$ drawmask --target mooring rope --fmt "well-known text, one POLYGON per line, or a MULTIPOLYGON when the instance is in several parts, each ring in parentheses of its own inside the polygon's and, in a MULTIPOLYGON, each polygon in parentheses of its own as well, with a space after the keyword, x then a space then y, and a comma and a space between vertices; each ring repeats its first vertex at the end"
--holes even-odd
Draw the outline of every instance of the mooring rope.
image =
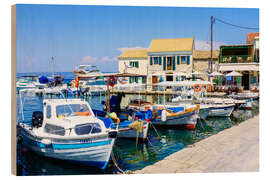
POLYGON ((114 163, 114 164, 121 173, 125 173, 118 165, 115 158, 113 151, 112 149, 111 154, 112 160, 114 163))
POLYGON ((152 125, 152 126, 159 138, 160 140, 161 138, 159 134, 151 121, 148 122, 152 125))
POLYGON ((198 118, 199 122, 200 122, 201 126, 203 129, 204 131, 205 129, 202 123, 200 118, 198 118))

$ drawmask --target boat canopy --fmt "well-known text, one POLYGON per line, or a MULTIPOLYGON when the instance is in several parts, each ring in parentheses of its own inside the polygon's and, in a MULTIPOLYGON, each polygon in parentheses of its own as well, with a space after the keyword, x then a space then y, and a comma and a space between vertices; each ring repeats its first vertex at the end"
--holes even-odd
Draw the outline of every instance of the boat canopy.
POLYGON ((259 71, 259 66, 254 64, 241 64, 237 63, 236 65, 219 65, 219 71, 259 71))
POLYGON ((196 80, 198 81, 190 81, 184 80, 186 81, 176 81, 178 82, 172 81, 168 82, 168 80, 166 83, 166 81, 158 83, 155 85, 162 86, 194 86, 195 84, 206 85, 210 85, 214 84, 208 81, 196 80))

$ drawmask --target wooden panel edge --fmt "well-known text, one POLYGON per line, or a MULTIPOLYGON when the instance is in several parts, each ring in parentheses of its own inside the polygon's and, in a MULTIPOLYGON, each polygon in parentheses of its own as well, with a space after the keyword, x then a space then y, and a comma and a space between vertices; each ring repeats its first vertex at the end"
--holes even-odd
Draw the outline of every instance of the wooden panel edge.
POLYGON ((17 152, 16 143, 16 132, 17 112, 16 93, 16 46, 16 5, 12 5, 11 8, 11 172, 13 175, 17 175, 17 155, 16 150, 17 152))

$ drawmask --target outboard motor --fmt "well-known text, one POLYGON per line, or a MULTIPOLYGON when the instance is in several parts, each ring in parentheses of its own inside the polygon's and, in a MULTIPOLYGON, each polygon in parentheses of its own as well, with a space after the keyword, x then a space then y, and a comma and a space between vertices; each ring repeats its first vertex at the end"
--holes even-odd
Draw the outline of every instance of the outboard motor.
POLYGON ((42 126, 43 120, 43 113, 40 111, 34 111, 32 115, 32 126, 38 128, 42 126))

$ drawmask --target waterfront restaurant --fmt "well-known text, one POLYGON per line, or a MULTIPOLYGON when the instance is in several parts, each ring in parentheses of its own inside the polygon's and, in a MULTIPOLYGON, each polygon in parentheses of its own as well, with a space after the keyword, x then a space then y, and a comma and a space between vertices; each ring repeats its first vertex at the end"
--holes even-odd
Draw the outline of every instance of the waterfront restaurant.
POLYGON ((174 81, 178 81, 182 78, 180 73, 184 73, 191 74, 192 72, 193 57, 194 45, 194 38, 176 38, 174 39, 153 39, 147 52, 148 54, 147 82, 153 85, 146 87, 150 90, 156 86, 153 86, 157 83, 165 81, 167 82, 174 81))
MULTIPOLYGON (((257 89, 259 88, 259 56, 255 54, 254 53, 254 44, 243 44, 241 45, 232 45, 220 46, 219 65, 219 71, 223 72, 223 73, 227 74, 232 71, 236 71, 242 74, 242 76, 240 76, 236 77, 236 80, 234 85, 240 86, 242 90, 246 90, 257 89)), ((227 82, 231 82, 233 78, 229 79, 227 77, 227 82)))

